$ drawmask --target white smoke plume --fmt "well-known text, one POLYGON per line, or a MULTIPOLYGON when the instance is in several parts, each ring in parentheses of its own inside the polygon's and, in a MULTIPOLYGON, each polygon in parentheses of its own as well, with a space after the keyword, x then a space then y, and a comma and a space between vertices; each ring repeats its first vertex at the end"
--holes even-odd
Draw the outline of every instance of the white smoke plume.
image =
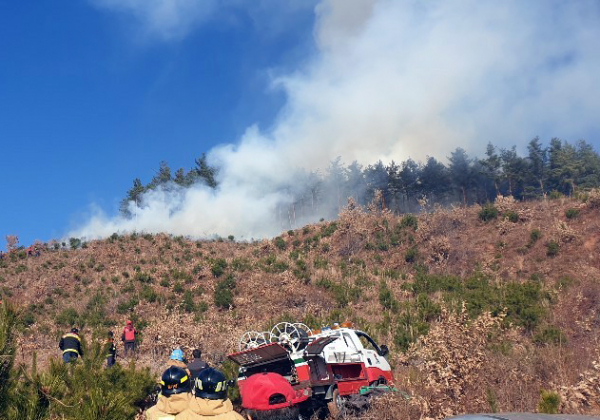
POLYGON ((276 234, 283 228, 275 222, 274 210, 290 198, 281 191, 282 186, 298 183, 297 171, 324 168, 339 155, 344 162, 374 163, 377 159, 402 161, 407 158, 422 159, 428 155, 443 158, 458 146, 478 155, 489 141, 500 147, 520 146, 538 134, 544 141, 554 136, 570 139, 597 137, 600 111, 600 3, 594 0, 567 1, 557 0, 507 1, 469 0, 454 1, 348 0, 323 0, 317 5, 314 32, 317 53, 295 72, 272 81, 274 85, 284 90, 288 100, 272 127, 264 131, 251 126, 238 142, 213 149, 208 160, 221 168, 216 192, 199 185, 180 194, 155 192, 145 198, 146 207, 137 210, 137 218, 130 220, 99 215, 69 235, 80 237, 102 237, 121 231, 165 232, 201 237, 213 234, 260 238, 276 234))

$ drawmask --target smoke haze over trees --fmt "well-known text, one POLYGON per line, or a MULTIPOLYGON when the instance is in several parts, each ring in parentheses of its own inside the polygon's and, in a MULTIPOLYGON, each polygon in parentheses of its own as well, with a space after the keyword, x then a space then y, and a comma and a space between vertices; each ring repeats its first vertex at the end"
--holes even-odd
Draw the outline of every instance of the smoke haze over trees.
MULTIPOLYGON (((272 209, 270 220, 274 233, 324 218, 335 218, 350 197, 357 205, 366 206, 374 200, 377 191, 381 192, 378 205, 398 213, 417 212, 426 210, 422 205, 425 201, 428 206, 438 205, 483 203, 494 200, 497 195, 513 196, 516 200, 524 200, 545 197, 548 193, 570 195, 578 188, 600 187, 600 157, 590 144, 582 140, 572 144, 554 137, 547 146, 536 137, 529 142, 526 155, 520 156, 514 147, 508 149, 498 148, 489 142, 484 157, 469 156, 463 148, 456 148, 445 162, 429 156, 423 163, 408 159, 402 162, 377 162, 364 166, 355 161, 346 166, 340 157, 333 160, 325 170, 297 173, 289 184, 280 186, 276 193, 282 198, 272 209)), ((204 153, 196 162, 196 166, 187 172, 181 167, 173 176, 167 162, 161 162, 158 171, 146 186, 137 178, 121 204, 121 215, 130 221, 138 213, 145 213, 149 206, 155 206, 156 193, 180 203, 190 190, 219 193, 219 169, 208 164, 204 153)), ((243 232, 215 232, 209 234, 225 235, 231 233, 243 236, 243 232)), ((179 209, 173 206, 169 217, 175 217, 179 209)))

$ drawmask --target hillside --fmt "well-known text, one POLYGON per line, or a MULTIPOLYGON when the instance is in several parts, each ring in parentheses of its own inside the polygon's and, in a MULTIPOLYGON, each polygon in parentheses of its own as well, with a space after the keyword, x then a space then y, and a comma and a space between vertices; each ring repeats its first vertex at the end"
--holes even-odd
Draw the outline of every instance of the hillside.
POLYGON ((406 414, 437 418, 461 412, 538 410, 541 389, 561 395, 560 411, 571 413, 600 414, 600 195, 592 193, 577 199, 563 198, 525 203, 499 198, 494 207, 435 209, 420 215, 394 215, 372 206, 371 212, 349 205, 335 222, 325 222, 286 232, 273 240, 241 244, 231 240, 197 241, 163 235, 114 235, 106 240, 81 244, 72 239, 73 250, 57 243, 44 246, 39 257, 30 256, 24 251, 14 251, 0 261, 0 285, 3 296, 22 305, 17 361, 30 364, 34 353, 42 366, 58 355, 57 338, 72 325, 79 325, 88 342, 111 329, 118 333, 127 319, 132 319, 144 333, 138 362, 159 371, 172 347, 178 345, 188 352, 199 345, 210 362, 218 363, 234 350, 241 335, 248 330, 264 331, 279 320, 302 321, 312 327, 349 319, 390 347, 397 385, 405 393, 383 399, 376 414, 365 413, 364 418, 400 418, 406 414))

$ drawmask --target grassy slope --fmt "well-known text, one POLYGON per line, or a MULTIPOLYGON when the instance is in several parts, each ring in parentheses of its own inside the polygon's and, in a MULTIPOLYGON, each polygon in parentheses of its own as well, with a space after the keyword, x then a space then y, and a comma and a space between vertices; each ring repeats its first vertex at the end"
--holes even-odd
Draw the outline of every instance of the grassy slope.
POLYGON ((336 223, 322 223, 285 233, 273 240, 247 244, 223 241, 197 242, 161 235, 127 236, 89 243, 85 249, 44 251, 38 258, 6 258, 0 276, 2 291, 26 307, 18 351, 18 361, 29 362, 34 351, 42 365, 58 354, 57 339, 72 321, 84 326, 83 333, 89 339, 111 328, 117 333, 127 318, 133 318, 143 329, 140 363, 159 369, 173 345, 181 345, 186 351, 199 345, 211 361, 218 362, 236 348, 239 337, 247 330, 264 330, 279 320, 302 320, 314 326, 329 321, 351 319, 390 346, 400 388, 418 397, 403 405, 408 413, 435 416, 464 411, 537 409, 540 388, 559 391, 563 397, 562 411, 600 414, 597 392, 592 394, 599 371, 594 370, 600 333, 600 211, 595 205, 564 199, 530 203, 499 202, 500 217, 484 223, 478 216, 479 208, 440 210, 419 217, 416 231, 408 219, 380 212, 344 211, 336 223), (533 328, 523 328, 523 317, 509 315, 506 322, 454 318, 463 297, 503 305, 510 296, 507 284, 538 284, 540 313, 533 328), (405 285, 414 282, 426 266, 430 282, 442 281, 434 275, 457 275, 461 293, 433 290, 419 296, 405 285), (227 310, 214 305, 215 288, 231 274, 235 280, 233 306, 227 310), (406 353, 399 350, 408 344, 398 336, 414 337, 416 329, 431 328, 429 337, 406 353), (481 296, 473 297, 465 279, 476 275, 487 280, 481 296), (218 258, 228 263, 221 276, 213 275, 218 258), (556 256, 548 256, 548 244, 555 241, 559 246, 556 256), (579 208, 577 217, 566 218, 567 209, 579 208), (532 242, 531 233, 537 228, 542 236, 532 242), (438 305, 446 299, 449 314, 438 305), (582 383, 582 373, 592 383, 582 383), (512 222, 505 218, 513 211, 512 222))

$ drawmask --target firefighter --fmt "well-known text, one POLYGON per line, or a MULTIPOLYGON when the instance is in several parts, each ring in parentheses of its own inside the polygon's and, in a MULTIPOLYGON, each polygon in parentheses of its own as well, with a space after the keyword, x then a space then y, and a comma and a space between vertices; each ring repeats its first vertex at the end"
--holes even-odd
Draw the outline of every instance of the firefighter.
POLYGON ((179 420, 244 420, 243 417, 234 411, 232 403, 227 395, 227 389, 234 381, 228 381, 222 372, 212 368, 206 368, 200 372, 194 383, 193 396, 190 400, 188 409, 183 412, 176 417, 179 420))
POLYGON ((174 419, 180 413, 187 409, 192 396, 191 391, 191 381, 186 371, 180 367, 170 366, 163 374, 160 381, 161 391, 156 405, 150 408, 146 412, 146 420, 174 419))
POLYGON ((124 356, 127 357, 130 351, 132 355, 135 353, 137 333, 136 329, 135 329, 131 320, 127 320, 126 325, 123 330, 122 334, 121 339, 124 343, 124 356))
POLYGON ((83 352, 81 348, 81 340, 77 328, 72 328, 70 332, 62 336, 59 345, 59 347, 63 352, 62 358, 65 363, 69 363, 76 360, 79 356, 83 357, 83 352))
POLYGON ((207 363, 201 359, 201 351, 198 349, 194 349, 192 353, 193 358, 192 362, 188 363, 187 366, 193 380, 198 377, 199 373, 203 370, 209 367, 207 363))
POLYGON ((173 366, 178 367, 185 370, 191 379, 191 373, 187 366, 183 351, 179 348, 174 349, 171 354, 169 360, 166 365, 166 368, 173 366))
POLYGON ((244 385, 241 389, 242 405, 245 410, 248 420, 285 420, 298 419, 300 414, 298 404, 306 400, 308 396, 297 394, 289 382, 282 376, 272 372, 254 374, 244 381, 244 385))
POLYGON ((115 364, 116 360, 116 346, 114 342, 114 335, 112 331, 109 331, 107 340, 106 345, 106 347, 107 367, 111 367, 115 364))

